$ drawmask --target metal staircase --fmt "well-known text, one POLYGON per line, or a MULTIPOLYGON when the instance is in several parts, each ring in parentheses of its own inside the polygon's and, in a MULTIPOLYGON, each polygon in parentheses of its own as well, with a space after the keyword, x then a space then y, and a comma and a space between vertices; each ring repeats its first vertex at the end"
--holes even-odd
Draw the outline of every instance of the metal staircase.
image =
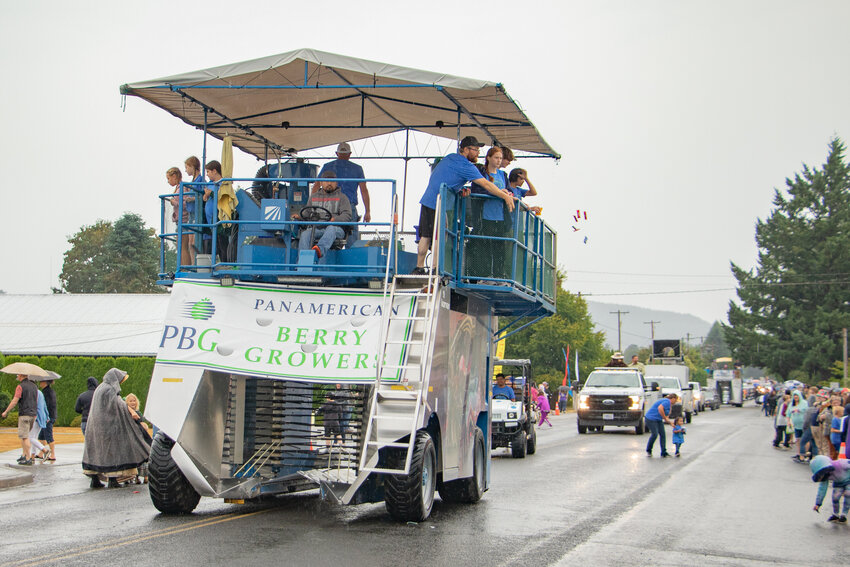
POLYGON ((379 353, 375 386, 373 390, 360 464, 359 471, 395 474, 408 474, 415 441, 426 403, 429 381, 435 316, 440 280, 438 276, 432 274, 419 276, 395 275, 385 290, 385 298, 381 336, 382 349, 379 353), (406 456, 402 466, 388 468, 385 464, 378 468, 378 451, 382 446, 406 451, 406 456), (399 364, 384 364, 384 358, 390 345, 400 345, 404 352, 399 364), (414 297, 414 307, 411 311, 394 313, 392 308, 397 297, 414 297), (410 284, 415 284, 414 291, 410 291, 410 284), (397 336, 406 337, 402 339, 392 339, 397 336))

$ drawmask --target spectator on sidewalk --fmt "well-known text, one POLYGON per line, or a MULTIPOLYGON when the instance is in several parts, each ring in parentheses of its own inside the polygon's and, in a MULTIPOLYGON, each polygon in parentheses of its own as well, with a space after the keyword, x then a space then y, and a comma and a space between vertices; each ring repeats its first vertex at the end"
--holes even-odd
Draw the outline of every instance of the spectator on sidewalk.
POLYGON ((49 416, 45 398, 42 391, 37 389, 37 408, 36 419, 31 428, 29 438, 31 449, 30 459, 38 458, 42 458, 45 447, 39 440, 39 435, 43 428, 46 427, 49 420, 49 416))
POLYGON ((790 448, 790 440, 788 431, 787 431, 790 421, 787 414, 791 396, 787 392, 783 397, 782 401, 778 406, 774 419, 775 435, 773 446, 778 449, 781 443, 786 448, 790 448))
POLYGON ((52 387, 54 380, 60 376, 53 372, 49 372, 50 376, 42 379, 40 384, 47 408, 48 414, 48 419, 47 423, 42 429, 38 437, 39 441, 44 441, 47 445, 41 456, 45 461, 56 461, 55 446, 55 442, 53 433, 53 429, 58 416, 58 409, 56 393, 52 387))
POLYGON ((29 435, 36 418, 37 412, 38 394, 39 390, 35 383, 29 380, 27 375, 18 374, 16 378, 19 383, 15 390, 14 395, 8 407, 0 414, 4 418, 20 403, 18 422, 18 437, 21 443, 22 455, 18 460, 18 464, 32 465, 33 461, 30 456, 31 448, 29 435))
POLYGON ((102 383, 97 387, 92 398, 83 451, 82 462, 83 474, 91 478, 91 488, 103 487, 100 477, 108 478, 110 488, 120 486, 119 479, 135 477, 138 473, 138 467, 148 460, 149 448, 126 403, 120 396, 121 389, 120 384, 128 378, 127 372, 112 367, 105 375, 102 383))
POLYGON ((95 377, 91 376, 87 378, 87 390, 79 395, 75 404, 75 412, 82 415, 81 428, 83 434, 85 435, 87 422, 94 392, 98 385, 98 381, 95 377))

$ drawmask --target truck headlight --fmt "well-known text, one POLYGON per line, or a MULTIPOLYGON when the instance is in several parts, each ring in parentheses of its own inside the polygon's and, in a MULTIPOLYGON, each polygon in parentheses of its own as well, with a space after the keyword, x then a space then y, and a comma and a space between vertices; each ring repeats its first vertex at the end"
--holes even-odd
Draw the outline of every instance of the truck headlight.
POLYGON ((517 417, 517 413, 515 412, 507 412, 507 418, 510 419, 516 419, 517 417))
POLYGON ((588 405, 589 396, 587 395, 581 395, 579 399, 579 408, 582 409, 589 409, 589 403, 588 405))
POLYGON ((640 396, 633 395, 629 396, 629 397, 631 401, 631 405, 629 409, 633 410, 640 409, 640 396))
POLYGON ((699 392, 695 392, 694 395, 694 399, 699 400, 701 397, 701 393, 699 392))

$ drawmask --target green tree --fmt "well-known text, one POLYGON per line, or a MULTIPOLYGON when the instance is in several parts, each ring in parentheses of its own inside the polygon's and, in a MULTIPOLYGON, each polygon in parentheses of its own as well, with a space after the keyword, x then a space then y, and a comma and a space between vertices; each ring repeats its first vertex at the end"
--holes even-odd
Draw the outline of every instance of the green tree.
POLYGON ((559 290, 556 301, 556 314, 540 321, 507 339, 506 350, 506 358, 526 358, 531 359, 535 374, 539 377, 552 376, 564 377, 564 360, 563 349, 570 345, 570 376, 575 380, 575 353, 579 352, 580 377, 585 378, 594 367, 604 363, 608 354, 604 347, 604 333, 595 330, 593 321, 588 313, 586 302, 579 296, 559 290))
POLYGON ((126 213, 116 221, 114 227, 105 244, 105 250, 109 268, 105 278, 106 293, 152 293, 164 291, 161 287, 156 285, 156 276, 158 272, 159 242, 154 229, 146 227, 141 216, 133 213, 126 213))
POLYGON ((716 320, 710 329, 701 349, 709 361, 719 357, 727 357, 731 356, 731 351, 724 338, 722 325, 716 320))
POLYGON ((802 172, 787 180, 785 192, 775 191, 773 210, 767 220, 757 222, 758 266, 753 270, 747 271, 732 263, 732 271, 738 281, 738 303, 731 301, 728 314, 729 324, 723 328, 725 338, 737 359, 748 365, 769 368, 785 378, 793 371, 801 372, 816 382, 828 378, 833 361, 840 359, 840 329, 849 325, 848 294, 850 282, 846 275, 850 256, 850 170, 844 158, 845 145, 838 139, 832 139, 828 157, 820 169, 803 166, 802 172))
POLYGON ((107 271, 105 248, 106 241, 112 231, 112 223, 104 220, 98 220, 94 225, 84 226, 75 234, 68 239, 71 247, 64 255, 63 269, 59 277, 62 285, 62 290, 73 293, 102 293, 104 289, 104 283, 103 279, 107 271))
POLYGON ((53 292, 86 293, 148 293, 165 291, 156 284, 158 269, 159 241, 152 228, 147 228, 139 214, 127 213, 114 223, 100 220, 93 225, 84 227, 68 239, 72 247, 65 253, 62 273, 60 274, 61 288, 53 292))

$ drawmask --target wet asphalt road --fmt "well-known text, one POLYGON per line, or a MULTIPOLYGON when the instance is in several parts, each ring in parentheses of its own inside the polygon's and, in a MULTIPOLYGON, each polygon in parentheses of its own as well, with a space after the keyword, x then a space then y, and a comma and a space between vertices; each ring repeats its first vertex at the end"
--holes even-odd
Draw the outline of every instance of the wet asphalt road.
POLYGON ((381 504, 341 507, 320 503, 316 492, 281 497, 269 502, 236 506, 204 498, 193 516, 160 517, 150 503, 145 486, 92 491, 76 465, 37 469, 34 485, 0 491, 0 565, 105 565, 117 563, 144 565, 499 565, 848 565, 850 526, 828 524, 829 504, 818 515, 811 510, 816 489, 805 466, 790 462, 790 453, 770 447, 771 424, 752 406, 701 413, 688 428, 682 459, 647 458, 644 449, 647 437, 618 428, 599 434, 577 435, 573 413, 552 419, 556 427, 539 431, 538 453, 523 460, 512 460, 504 449, 493 453, 491 488, 476 505, 449 505, 437 500, 430 520, 417 525, 395 524, 381 504))

